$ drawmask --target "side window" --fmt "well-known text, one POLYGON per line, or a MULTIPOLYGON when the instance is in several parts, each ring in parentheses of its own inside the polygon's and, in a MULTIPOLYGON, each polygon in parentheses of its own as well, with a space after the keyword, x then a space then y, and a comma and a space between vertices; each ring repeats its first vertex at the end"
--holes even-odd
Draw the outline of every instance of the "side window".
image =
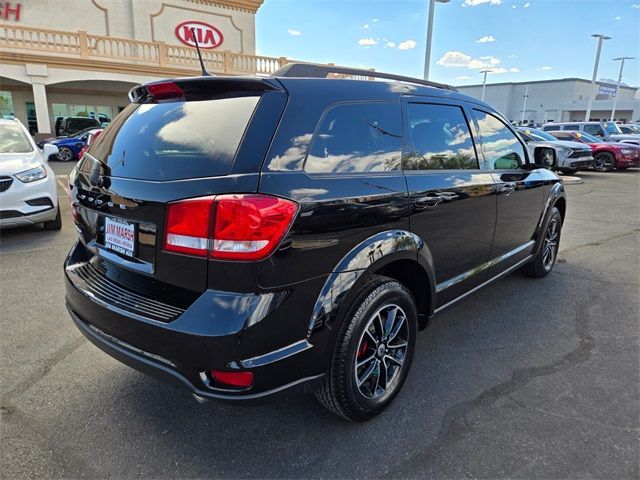
POLYGON ((484 169, 490 170, 517 169, 525 163, 525 156, 524 149, 521 143, 514 134, 503 122, 493 115, 482 111, 473 110, 473 114, 477 122, 484 158, 484 169))
POLYGON ((541 129, 544 131, 551 131, 555 130, 559 128, 557 125, 547 125, 549 126, 545 126, 541 129))
POLYGON ((565 130, 574 131, 579 131, 580 127, 579 125, 565 125, 563 129, 565 130))
POLYGON ((599 125, 584 125, 584 129, 583 127, 584 132, 594 135, 602 137, 604 137, 604 132, 603 128, 599 125))
POLYGON ((461 108, 456 106, 418 103, 408 103, 407 108, 407 120, 405 132, 405 150, 403 156, 403 169, 408 170, 474 169, 478 169, 478 163, 468 124, 461 108))
POLYGON ((349 103, 336 105, 327 111, 313 140, 305 164, 305 171, 312 173, 337 173, 382 172, 399 170, 401 161, 401 112, 399 103, 349 103))

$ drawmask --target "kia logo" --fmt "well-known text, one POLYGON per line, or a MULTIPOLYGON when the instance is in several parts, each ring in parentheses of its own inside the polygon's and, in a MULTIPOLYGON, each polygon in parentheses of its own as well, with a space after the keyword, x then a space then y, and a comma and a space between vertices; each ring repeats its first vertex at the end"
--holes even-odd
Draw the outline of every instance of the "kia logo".
POLYGON ((203 49, 215 49, 223 43, 223 35, 221 31, 212 25, 198 21, 187 21, 178 25, 175 30, 176 37, 183 43, 190 46, 195 47, 197 42, 199 47, 203 49))

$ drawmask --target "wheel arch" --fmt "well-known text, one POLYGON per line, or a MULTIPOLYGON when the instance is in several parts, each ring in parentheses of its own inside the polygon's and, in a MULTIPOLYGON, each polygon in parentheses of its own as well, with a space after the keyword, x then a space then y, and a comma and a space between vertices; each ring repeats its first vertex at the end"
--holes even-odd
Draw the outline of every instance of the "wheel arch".
POLYGON ((388 230, 374 235, 364 240, 345 255, 328 277, 314 305, 309 324, 309 335, 328 325, 333 331, 341 307, 349 302, 354 294, 372 275, 384 275, 395 279, 406 286, 414 297, 421 317, 421 328, 426 324, 426 319, 433 315, 435 299, 435 280, 432 256, 425 243, 419 236, 405 230, 388 230))

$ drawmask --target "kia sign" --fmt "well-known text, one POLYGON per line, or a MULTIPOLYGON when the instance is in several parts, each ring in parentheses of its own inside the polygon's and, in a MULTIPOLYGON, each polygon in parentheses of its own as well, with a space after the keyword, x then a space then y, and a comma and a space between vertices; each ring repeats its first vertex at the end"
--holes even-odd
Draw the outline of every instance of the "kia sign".
POLYGON ((183 43, 190 46, 195 47, 197 42, 199 47, 203 49, 215 49, 223 43, 223 35, 221 31, 210 24, 198 21, 187 21, 178 25, 175 30, 176 37, 183 43))

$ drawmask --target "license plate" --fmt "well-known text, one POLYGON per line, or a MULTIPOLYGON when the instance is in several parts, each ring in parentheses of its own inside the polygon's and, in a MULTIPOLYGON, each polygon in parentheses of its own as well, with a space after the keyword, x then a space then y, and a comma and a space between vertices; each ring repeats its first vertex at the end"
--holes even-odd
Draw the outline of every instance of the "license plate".
POLYGON ((111 217, 105 217, 105 235, 104 239, 106 248, 130 257, 134 257, 135 253, 135 223, 130 222, 122 219, 111 217))

